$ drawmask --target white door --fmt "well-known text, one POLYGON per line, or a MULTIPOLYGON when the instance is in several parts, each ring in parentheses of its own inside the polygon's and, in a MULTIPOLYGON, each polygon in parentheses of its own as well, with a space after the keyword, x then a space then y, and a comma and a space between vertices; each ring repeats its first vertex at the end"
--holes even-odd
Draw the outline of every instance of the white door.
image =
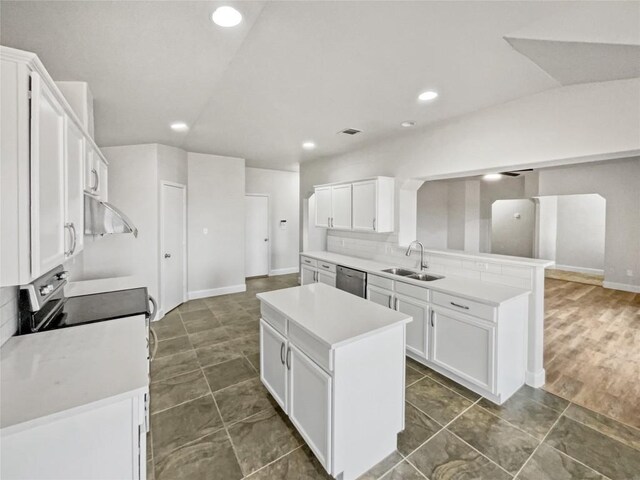
POLYGON ((428 337, 429 327, 429 320, 430 309, 428 304, 412 298, 400 294, 396 294, 396 309, 401 312, 413 317, 413 321, 407 324, 406 329, 406 349, 423 358, 428 359, 428 349, 429 341, 428 337))
POLYGON ((185 186, 163 183, 161 187, 161 233, 162 239, 161 264, 161 283, 162 287, 161 298, 162 309, 166 313, 173 309, 184 301, 185 289, 185 279, 184 274, 185 260, 184 256, 185 244, 185 186))
POLYGON ((245 198, 245 277, 265 276, 269 274, 269 212, 268 197, 259 195, 247 195, 245 198))
POLYGON ((372 286, 367 286, 367 296, 368 300, 388 308, 392 308, 392 304, 393 294, 391 291, 385 290, 378 287, 372 286))
POLYGON ((305 285, 317 282, 317 269, 306 265, 301 265, 301 285, 305 285))
POLYGON ((433 340, 431 360, 435 363, 457 375, 489 391, 494 391, 493 386, 494 341, 495 327, 487 322, 454 312, 432 306, 433 312, 433 321, 432 334, 433 340))
POLYGON ((317 227, 330 227, 330 219, 332 215, 331 192, 331 187, 321 187, 315 189, 316 211, 316 216, 315 223, 317 227))
POLYGON ((332 386, 331 377, 294 346, 290 345, 290 355, 287 362, 290 369, 289 376, 289 414, 290 418, 320 462, 327 469, 331 468, 330 450, 331 429, 330 424, 332 416, 331 407, 331 396, 332 386))
POLYGON ((287 343, 285 338, 263 320, 261 318, 260 323, 260 374, 262 382, 285 412, 287 412, 287 382, 288 374, 286 365, 287 343))
POLYGON ((84 242, 84 197, 83 192, 85 143, 84 136, 78 127, 67 116, 66 126, 65 176, 66 180, 65 191, 65 211, 66 245, 65 250, 66 256, 70 257, 82 251, 84 242))
POLYGON ((353 230, 376 231, 376 181, 366 181, 353 184, 353 230))
POLYGON ((323 283, 330 286, 335 287, 336 287, 336 274, 331 272, 327 272, 322 270, 318 270, 317 279, 318 283, 323 283))
POLYGON ((334 186, 333 185, 331 192, 331 203, 332 207, 331 224, 331 228, 342 229, 351 229, 352 223, 352 207, 351 184, 334 186))
POLYGON ((31 128, 31 238, 32 276, 38 277, 65 260, 65 229, 64 126, 65 116, 64 111, 52 93, 36 73, 32 73, 31 128))

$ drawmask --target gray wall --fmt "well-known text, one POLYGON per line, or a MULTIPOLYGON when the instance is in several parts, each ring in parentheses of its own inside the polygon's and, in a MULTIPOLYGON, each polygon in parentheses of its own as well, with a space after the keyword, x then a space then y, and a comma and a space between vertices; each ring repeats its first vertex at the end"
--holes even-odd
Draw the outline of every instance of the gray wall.
POLYGON ((533 200, 527 199, 513 199, 509 200, 497 200, 492 204, 491 237, 492 253, 506 255, 533 258, 533 252, 535 225, 535 205, 533 200))

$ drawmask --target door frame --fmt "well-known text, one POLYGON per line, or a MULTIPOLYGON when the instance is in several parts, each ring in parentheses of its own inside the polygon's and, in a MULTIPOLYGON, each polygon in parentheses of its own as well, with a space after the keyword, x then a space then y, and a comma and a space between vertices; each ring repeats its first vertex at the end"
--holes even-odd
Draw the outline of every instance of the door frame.
POLYGON ((161 179, 159 192, 160 198, 159 221, 159 256, 158 260, 159 264, 159 289, 158 293, 159 301, 159 310, 156 318, 159 319, 165 315, 164 306, 163 282, 165 273, 164 264, 162 260, 162 256, 164 251, 164 221, 165 201, 163 188, 165 186, 182 189, 183 217, 183 223, 182 227, 183 235, 183 275, 182 302, 187 301, 187 265, 188 261, 187 254, 187 186, 179 183, 163 180, 161 179))
MULTIPOLYGON (((267 265, 268 267, 267 276, 271 276, 271 247, 272 241, 271 218, 271 210, 270 212, 271 203, 270 194, 256 193, 245 193, 245 197, 265 197, 267 200, 267 219, 268 251, 267 265)), ((252 278, 250 277, 246 277, 246 242, 245 244, 245 278, 252 278)), ((246 221, 246 211, 245 213, 245 223, 246 221)))

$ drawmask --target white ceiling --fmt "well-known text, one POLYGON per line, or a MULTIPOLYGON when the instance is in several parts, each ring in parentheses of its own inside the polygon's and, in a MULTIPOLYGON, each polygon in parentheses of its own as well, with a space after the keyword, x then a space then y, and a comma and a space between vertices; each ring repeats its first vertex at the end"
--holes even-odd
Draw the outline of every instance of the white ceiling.
POLYGON ((398 135, 402 120, 415 120, 418 127, 558 86, 559 82, 512 48, 502 37, 543 20, 581 8, 582 2, 235 2, 245 19, 239 27, 223 30, 208 19, 219 2, 154 2, 150 1, 82 2, 1 2, 0 43, 37 53, 56 80, 87 80, 95 97, 96 135, 99 146, 160 142, 194 151, 246 158, 249 166, 295 170, 300 161, 344 152, 384 136, 398 135), (418 104, 417 94, 428 89, 438 90, 440 97, 429 104, 418 104), (188 133, 175 133, 168 128, 172 121, 185 121, 192 127, 188 133), (364 130, 355 137, 335 134, 348 126, 364 130), (313 152, 302 151, 301 142, 312 139, 319 146, 313 152))

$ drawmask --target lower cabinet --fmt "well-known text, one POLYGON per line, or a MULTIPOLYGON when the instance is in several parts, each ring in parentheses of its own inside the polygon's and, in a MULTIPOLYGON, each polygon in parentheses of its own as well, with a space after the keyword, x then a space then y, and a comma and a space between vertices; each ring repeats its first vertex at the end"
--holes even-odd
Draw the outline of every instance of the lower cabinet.
POLYGON ((319 283, 323 283, 330 286, 335 287, 336 287, 336 275, 335 273, 318 270, 317 275, 317 282, 319 283))
POLYGON ((283 410, 287 411, 287 400, 288 374, 286 366, 287 344, 287 340, 279 333, 265 322, 261 320, 260 325, 260 339, 261 363, 260 368, 262 381, 283 410))
POLYGON ((301 285, 305 285, 317 282, 317 270, 315 267, 311 267, 306 265, 301 265, 301 285))
POLYGON ((413 317, 413 321, 408 324, 406 330, 406 349, 423 358, 428 358, 429 344, 429 329, 430 313, 431 309, 428 303, 400 294, 395 294, 395 310, 409 315, 413 317))
POLYGON ((495 326, 488 322, 441 308, 433 306, 433 326, 432 330, 433 342, 431 361, 472 383, 482 388, 490 391, 494 391, 494 354, 495 326))
POLYGON ((392 291, 387 290, 371 285, 367 285, 367 299, 375 303, 389 308, 393 308, 392 301, 394 296, 392 291))
POLYGON ((291 344, 289 361, 290 375, 290 400, 288 412, 291 420, 322 464, 326 469, 330 464, 331 410, 332 397, 331 393, 332 387, 331 377, 299 350, 291 344))

